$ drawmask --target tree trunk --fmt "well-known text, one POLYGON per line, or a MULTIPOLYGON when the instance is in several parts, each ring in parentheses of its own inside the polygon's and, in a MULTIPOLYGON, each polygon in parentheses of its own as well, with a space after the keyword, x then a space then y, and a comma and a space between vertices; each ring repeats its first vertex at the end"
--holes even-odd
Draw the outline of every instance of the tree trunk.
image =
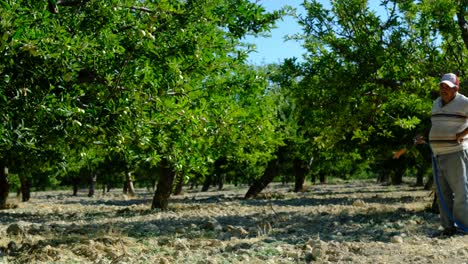
POLYGON ((128 192, 128 182, 126 181, 124 181, 123 188, 123 194, 127 194, 128 192))
POLYGON ((204 192, 208 191, 210 186, 212 182, 212 174, 209 174, 205 176, 205 181, 204 179, 203 185, 201 191, 204 192))
POLYGON ((303 191, 303 186, 304 184, 307 171, 306 167, 305 169, 305 164, 300 159, 296 158, 295 158, 293 162, 293 169, 295 177, 295 183, 294 192, 299 192, 303 191))
POLYGON ((316 173, 312 173, 311 178, 311 183, 315 184, 316 183, 317 177, 316 173))
POLYGON ((163 159, 160 166, 161 172, 153 199, 152 204, 152 209, 156 209, 167 210, 168 206, 168 200, 172 192, 172 188, 175 176, 175 174, 171 168, 167 160, 163 159))
POLYGON ((215 168, 214 169, 214 174, 216 178, 216 182, 218 186, 218 190, 222 190, 222 189, 224 185, 226 175, 226 171, 225 167, 227 163, 227 159, 224 157, 220 157, 222 158, 218 158, 214 164, 215 168))
POLYGON ((176 178, 176 185, 173 194, 176 195, 180 195, 182 192, 184 180, 184 176, 183 173, 180 173, 176 178))
POLYGON ((135 191, 131 175, 131 172, 127 170, 125 173, 126 177, 126 183, 127 189, 129 196, 135 196, 135 191))
POLYGON ((9 193, 9 188, 10 186, 8 180, 8 168, 7 168, 5 163, 1 161, 0 162, 0 209, 5 209, 7 206, 7 200, 9 193))
POLYGON ((437 193, 434 189, 434 195, 431 207, 431 212, 435 213, 433 214, 438 214, 440 213, 439 208, 439 203, 437 193))
POLYGON ((20 181, 21 185, 20 189, 22 197, 22 202, 26 202, 30 200, 31 186, 31 178, 25 175, 20 175, 20 181))
POLYGON ((424 176, 425 170, 424 172, 423 168, 417 168, 416 181, 416 186, 422 186, 424 185, 423 180, 424 180, 424 176))
POLYGON ((73 191, 73 196, 77 196, 79 188, 79 177, 76 177, 72 179, 73 191))
POLYGON ((466 48, 468 49, 468 24, 466 20, 465 19, 465 15, 464 11, 466 10, 466 5, 463 0, 461 5, 460 3, 460 7, 456 15, 457 15, 458 24, 461 31, 461 35, 464 42, 466 48))
POLYGON ((377 178, 377 183, 384 184, 388 183, 389 181, 389 171, 387 170, 381 170, 377 178))
POLYGON ((401 185, 403 182, 403 176, 405 172, 406 168, 405 166, 401 164, 397 164, 397 166, 393 172, 392 175, 391 180, 391 184, 394 185, 401 185))
POLYGON ((434 178, 432 174, 428 179, 425 185, 424 186, 424 190, 431 190, 434 184, 434 178))
POLYGON ((97 178, 97 174, 92 172, 91 172, 89 176, 89 188, 88 197, 93 197, 95 193, 96 184, 97 178))
POLYGON ((321 184, 325 184, 326 182, 326 177, 325 173, 320 173, 319 178, 319 180, 321 184))
POLYGON ((396 172, 398 173, 393 174, 391 181, 392 185, 401 185, 403 182, 403 175, 404 174, 396 172))
POLYGON ((218 183, 218 190, 222 190, 224 186, 225 178, 225 173, 221 173, 220 175, 217 175, 218 179, 217 177, 218 183))
POLYGON ((274 159, 269 162, 265 171, 262 177, 254 182, 247 192, 245 196, 245 200, 246 199, 252 198, 256 196, 278 175, 279 160, 278 159, 274 159))

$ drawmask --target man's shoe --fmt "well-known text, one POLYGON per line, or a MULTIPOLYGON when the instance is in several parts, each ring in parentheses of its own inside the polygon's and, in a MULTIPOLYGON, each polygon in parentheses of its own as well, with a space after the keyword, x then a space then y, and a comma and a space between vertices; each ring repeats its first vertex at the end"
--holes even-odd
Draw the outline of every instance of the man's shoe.
POLYGON ((437 232, 434 235, 433 233, 433 237, 441 237, 439 238, 449 237, 453 236, 458 233, 458 231, 456 227, 448 227, 450 228, 445 228, 444 230, 437 232))

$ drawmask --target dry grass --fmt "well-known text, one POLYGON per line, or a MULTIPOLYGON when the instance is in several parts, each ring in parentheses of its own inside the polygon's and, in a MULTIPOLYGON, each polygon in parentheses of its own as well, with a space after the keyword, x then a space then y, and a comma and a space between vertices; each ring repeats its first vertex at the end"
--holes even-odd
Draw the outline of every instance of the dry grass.
POLYGON ((301 263, 313 261, 326 263, 468 263, 468 236, 460 236, 444 239, 430 237, 438 228, 438 217, 427 210, 431 201, 430 192, 406 185, 396 187, 379 185, 368 182, 356 182, 327 185, 308 186, 307 191, 302 193, 289 192, 290 186, 273 184, 258 199, 242 200, 247 187, 226 186, 225 190, 205 193, 185 189, 185 194, 171 197, 170 210, 164 212, 150 210, 152 193, 140 189, 136 198, 129 198, 115 191, 92 198, 85 197, 85 192, 74 198, 67 192, 62 191, 33 193, 31 201, 27 203, 17 203, 13 198, 9 201, 18 207, 0 211, 0 263, 301 263), (14 223, 19 227, 14 233, 14 223))

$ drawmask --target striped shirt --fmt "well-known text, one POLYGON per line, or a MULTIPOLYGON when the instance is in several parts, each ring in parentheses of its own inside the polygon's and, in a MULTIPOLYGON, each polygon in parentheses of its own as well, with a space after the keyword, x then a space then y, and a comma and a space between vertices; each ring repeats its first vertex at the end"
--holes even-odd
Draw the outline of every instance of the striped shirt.
POLYGON ((457 93, 454 99, 444 106, 440 97, 434 101, 431 120, 432 124, 429 136, 429 139, 432 150, 435 155, 439 155, 452 153, 460 151, 464 149, 468 149, 468 136, 465 136, 464 140, 460 145, 456 140, 456 134, 461 132, 468 127, 468 98, 461 94, 457 93))

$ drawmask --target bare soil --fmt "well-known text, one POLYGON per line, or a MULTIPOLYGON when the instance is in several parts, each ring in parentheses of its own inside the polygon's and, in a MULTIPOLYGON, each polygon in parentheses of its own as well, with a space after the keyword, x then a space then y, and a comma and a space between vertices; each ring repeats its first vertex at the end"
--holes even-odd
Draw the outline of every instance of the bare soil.
POLYGON ((406 184, 399 186, 384 186, 364 181, 323 185, 311 185, 304 193, 293 193, 291 185, 271 184, 258 199, 242 200, 248 186, 237 187, 229 185, 222 191, 202 192, 185 189, 183 194, 171 197, 169 211, 150 210, 152 191, 139 189, 136 197, 127 197, 117 190, 88 199, 84 190, 75 198, 67 191, 33 192, 31 202, 18 203, 13 196, 9 202, 17 204, 17 208, 0 211, 0 263, 309 263, 447 263, 454 264, 468 263, 468 235, 458 235, 448 238, 432 237, 439 228, 438 216, 429 211, 432 197, 429 191, 406 184))

